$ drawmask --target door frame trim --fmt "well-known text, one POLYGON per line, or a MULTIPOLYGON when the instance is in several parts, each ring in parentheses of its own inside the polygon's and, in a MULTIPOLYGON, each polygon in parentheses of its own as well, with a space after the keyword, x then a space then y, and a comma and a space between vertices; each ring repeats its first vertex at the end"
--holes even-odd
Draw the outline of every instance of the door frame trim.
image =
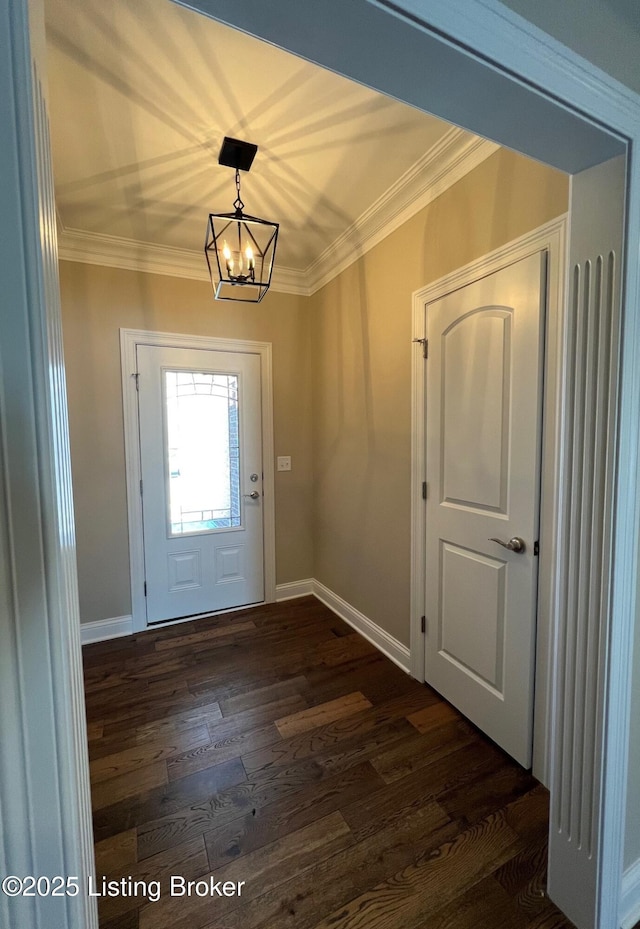
MULTIPOLYGON (((554 544, 541 546, 539 563, 534 698, 533 775, 548 787, 550 782, 552 647, 556 625, 556 616, 553 606, 558 573, 562 567, 562 548, 556 545, 562 489, 559 472, 561 378, 563 351, 565 275, 568 218, 565 214, 418 290, 412 296, 412 336, 414 340, 425 338, 425 305, 541 250, 548 251, 547 278, 547 306, 544 327, 544 345, 540 524, 539 537, 553 540, 554 544)), ((425 397, 426 368, 421 345, 415 342, 412 354, 411 550, 410 629, 410 674, 421 682, 425 680, 424 637, 421 626, 421 618, 425 611, 425 553, 426 507, 422 495, 422 483, 425 479, 425 397)))
POLYGON ((213 337, 120 328, 120 343, 125 452, 129 548, 133 633, 148 629, 144 591, 145 574, 142 511, 140 492, 141 471, 136 380, 136 348, 138 344, 189 349, 198 349, 259 355, 261 360, 262 432, 263 482, 263 543, 265 603, 276 602, 275 529, 275 505, 272 364, 272 343, 246 340, 221 339, 213 337))

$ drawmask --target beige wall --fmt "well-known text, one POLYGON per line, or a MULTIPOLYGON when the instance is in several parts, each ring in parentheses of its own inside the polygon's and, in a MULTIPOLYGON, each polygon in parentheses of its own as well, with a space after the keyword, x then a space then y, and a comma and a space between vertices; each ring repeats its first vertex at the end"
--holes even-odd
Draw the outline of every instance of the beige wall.
POLYGON ((567 177, 508 151, 498 152, 312 297, 314 364, 313 397, 314 423, 314 576, 402 642, 409 643, 411 406, 412 292, 566 211, 568 203, 567 177))
POLYGON ((278 584, 314 576, 406 645, 409 637, 411 292, 567 210, 566 177, 507 151, 498 152, 311 298, 269 293, 260 306, 216 304, 206 283, 61 261, 61 283, 76 515, 81 613, 84 622, 124 615, 131 612, 119 344, 120 327, 270 341, 273 345, 275 454, 292 455, 293 471, 276 475, 276 551, 278 584))
POLYGON ((278 583, 309 577, 312 572, 310 319, 303 297, 270 293, 260 305, 214 303, 210 284, 68 262, 61 262, 61 289, 68 388, 77 539, 81 618, 83 622, 125 615, 131 613, 119 337, 119 328, 135 328, 272 342, 273 348, 275 454, 292 455, 293 471, 276 475, 276 554, 278 583))

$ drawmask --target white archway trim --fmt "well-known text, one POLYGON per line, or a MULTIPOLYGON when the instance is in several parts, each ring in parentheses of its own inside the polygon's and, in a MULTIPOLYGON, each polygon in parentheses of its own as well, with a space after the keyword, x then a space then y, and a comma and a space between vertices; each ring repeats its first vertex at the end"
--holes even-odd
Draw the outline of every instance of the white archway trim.
POLYGON ((98 928, 97 901, 87 895, 88 880, 94 871, 94 859, 76 569, 69 440, 59 296, 54 194, 49 139, 43 9, 39 1, 0 0, 0 94, 3 130, 0 140, 1 209, 3 234, 0 238, 3 296, 0 306, 0 733, 0 867, 3 876, 72 876, 75 896, 10 897, 0 892, 0 924, 6 929, 98 928))

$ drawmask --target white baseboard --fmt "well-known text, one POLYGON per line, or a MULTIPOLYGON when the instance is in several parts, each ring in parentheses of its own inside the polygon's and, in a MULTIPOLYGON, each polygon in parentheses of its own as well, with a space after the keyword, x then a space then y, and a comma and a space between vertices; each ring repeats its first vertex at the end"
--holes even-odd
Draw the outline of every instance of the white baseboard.
POLYGON ((621 912, 621 929, 632 929, 640 920, 640 859, 639 859, 624 872, 622 880, 620 914, 621 912))
POLYGON ((280 584, 276 585, 276 601, 278 602, 313 594, 313 586, 314 582, 312 578, 280 584))
POLYGON ((133 622, 131 614, 123 616, 104 619, 81 624, 81 641, 82 645, 103 641, 133 634, 133 622))
POLYGON ((317 580, 313 580, 313 592, 316 597, 357 631, 404 671, 410 674, 410 653, 408 648, 343 599, 317 580))
MULTIPOLYGON (((313 577, 297 581, 276 585, 276 598, 278 602, 313 594, 330 609, 362 635, 380 651, 407 673, 410 669, 410 653, 408 648, 351 605, 313 577)), ((133 634, 133 617, 128 615, 80 624, 82 645, 104 641, 133 634)))

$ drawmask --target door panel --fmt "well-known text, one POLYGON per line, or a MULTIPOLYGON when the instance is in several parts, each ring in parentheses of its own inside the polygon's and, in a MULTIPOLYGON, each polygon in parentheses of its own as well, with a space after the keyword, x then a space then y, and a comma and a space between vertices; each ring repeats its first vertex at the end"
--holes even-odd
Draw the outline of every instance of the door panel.
POLYGON ((426 521, 426 680, 527 768, 531 761, 533 706, 533 677, 537 566, 534 550, 538 528, 541 388, 541 342, 546 255, 538 253, 443 297, 426 308, 426 329, 429 342, 426 389, 426 451, 428 494, 426 521), (524 539, 524 552, 510 551, 491 539, 507 542, 514 536, 524 539))
POLYGON ((504 676, 505 576, 504 562, 441 541, 441 607, 438 619, 438 652, 460 668, 462 672, 474 678, 478 684, 501 696, 504 676), (465 584, 460 583, 460 577, 465 577, 465 584))
POLYGON ((137 345, 137 351, 147 619, 149 623, 240 606, 264 600, 263 553, 260 357, 255 354, 137 345))

